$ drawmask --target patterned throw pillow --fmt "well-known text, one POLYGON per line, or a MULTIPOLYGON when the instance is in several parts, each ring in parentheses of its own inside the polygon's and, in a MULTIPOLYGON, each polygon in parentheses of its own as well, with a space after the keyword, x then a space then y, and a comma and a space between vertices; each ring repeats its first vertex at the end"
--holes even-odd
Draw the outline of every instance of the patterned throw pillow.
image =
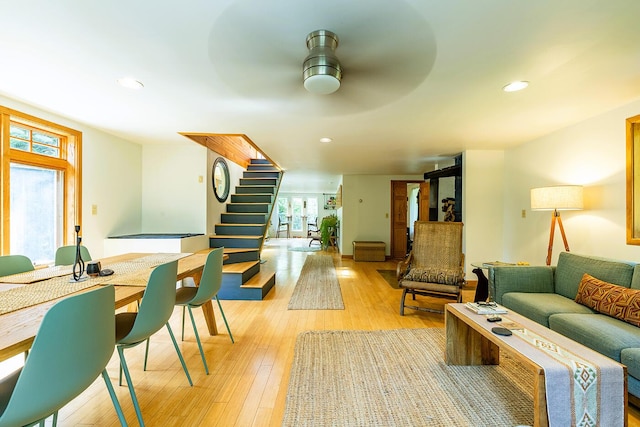
POLYGON ((640 290, 631 289, 605 282, 586 274, 584 274, 579 286, 575 301, 580 304, 587 306, 599 312, 622 320, 636 326, 640 326, 640 290))
POLYGON ((451 285, 456 285, 461 284, 464 280, 464 276, 460 270, 461 269, 449 269, 427 268, 412 268, 406 276, 402 279, 404 280, 451 285))

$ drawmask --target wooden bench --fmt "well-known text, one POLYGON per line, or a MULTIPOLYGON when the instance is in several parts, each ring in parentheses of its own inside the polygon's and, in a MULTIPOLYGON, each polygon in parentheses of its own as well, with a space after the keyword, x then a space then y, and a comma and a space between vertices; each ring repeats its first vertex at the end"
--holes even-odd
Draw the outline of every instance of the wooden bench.
POLYGON ((353 255, 354 261, 385 261, 385 254, 386 246, 384 242, 380 241, 353 241, 353 255))

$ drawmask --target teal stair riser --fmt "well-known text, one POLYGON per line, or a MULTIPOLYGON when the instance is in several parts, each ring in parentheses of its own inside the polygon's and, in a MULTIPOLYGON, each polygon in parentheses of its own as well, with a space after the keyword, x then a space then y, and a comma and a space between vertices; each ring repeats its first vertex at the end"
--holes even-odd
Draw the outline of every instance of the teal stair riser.
POLYGON ((275 274, 268 283, 262 288, 241 288, 230 285, 226 285, 223 278, 222 286, 218 294, 219 299, 224 300, 263 300, 264 298, 273 287, 275 284, 275 274))
POLYGON ((236 194, 269 194, 276 195, 276 186, 259 186, 250 185, 246 186, 236 186, 236 194))
POLYGON ((277 179, 280 177, 280 173, 276 171, 244 171, 243 174, 243 178, 270 178, 277 179))
POLYGON ((227 205, 227 212, 232 213, 268 213, 270 208, 270 204, 244 203, 231 203, 227 205))
POLYGON ((267 214, 255 213, 221 213, 221 222, 227 224, 266 224, 267 218, 267 214))
POLYGON ((244 272, 242 273, 229 273, 223 275, 223 284, 225 283, 229 285, 236 286, 240 286, 260 271, 260 264, 256 262, 256 264, 244 272))
POLYGON ((265 225, 235 225, 219 224, 215 226, 215 231, 216 235, 249 235, 251 236, 256 235, 260 235, 264 234, 265 229, 265 225))
POLYGON ((247 252, 228 253, 229 258, 223 262, 224 265, 245 262, 254 261, 258 261, 260 258, 258 249, 247 252))
POLYGON ((247 171, 263 171, 276 172, 280 172, 279 170, 270 165, 254 165, 250 164, 247 168, 247 171))
POLYGON ((213 236, 215 237, 210 237, 210 247, 214 248, 223 246, 229 248, 248 248, 256 249, 260 248, 261 238, 249 239, 251 238, 238 238, 238 239, 213 236))
POLYGON ((251 165, 268 165, 272 167, 273 167, 271 163, 268 159, 258 158, 256 159, 251 159, 250 162, 251 165))
POLYGON ((240 185, 255 186, 277 186, 278 184, 278 179, 276 178, 262 178, 258 179, 248 178, 240 178, 240 185))
POLYGON ((273 203, 273 195, 269 194, 235 194, 231 196, 231 203, 273 203))

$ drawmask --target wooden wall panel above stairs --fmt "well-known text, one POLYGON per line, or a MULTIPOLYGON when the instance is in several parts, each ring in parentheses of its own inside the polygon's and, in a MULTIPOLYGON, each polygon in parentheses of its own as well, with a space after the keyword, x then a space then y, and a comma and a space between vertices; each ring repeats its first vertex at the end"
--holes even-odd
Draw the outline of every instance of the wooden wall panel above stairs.
POLYGON ((224 253, 230 257, 224 262, 222 287, 218 294, 219 299, 250 300, 262 300, 275 284, 275 272, 261 270, 260 254, 281 180, 282 172, 265 159, 252 159, 239 183, 226 206, 226 212, 221 214, 220 223, 215 225, 215 234, 209 237, 210 247, 224 247, 224 253))

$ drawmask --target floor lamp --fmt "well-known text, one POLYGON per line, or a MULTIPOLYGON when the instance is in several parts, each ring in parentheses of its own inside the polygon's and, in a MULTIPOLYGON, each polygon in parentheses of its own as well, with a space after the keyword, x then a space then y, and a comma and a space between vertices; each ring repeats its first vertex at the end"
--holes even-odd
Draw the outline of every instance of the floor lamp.
POLYGON ((552 216, 549 241, 546 262, 547 266, 551 264, 551 258, 553 246, 554 234, 556 223, 558 223, 566 251, 569 252, 569 248, 563 226, 559 210, 579 210, 583 209, 583 187, 575 185, 561 185, 557 186, 543 187, 531 189, 531 210, 552 210, 552 216))

